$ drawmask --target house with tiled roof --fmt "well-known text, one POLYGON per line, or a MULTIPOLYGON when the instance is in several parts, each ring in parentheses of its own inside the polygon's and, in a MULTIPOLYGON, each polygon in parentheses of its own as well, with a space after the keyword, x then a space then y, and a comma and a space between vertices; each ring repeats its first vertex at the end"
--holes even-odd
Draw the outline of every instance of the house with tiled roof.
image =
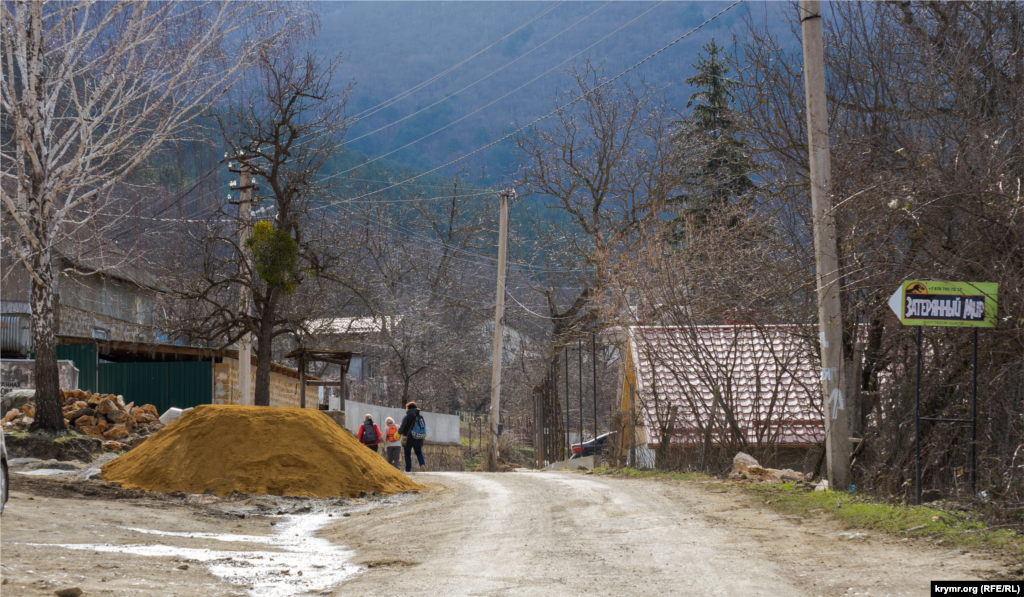
POLYGON ((746 325, 656 326, 632 326, 626 330, 621 410, 633 416, 623 418, 621 450, 629 450, 634 463, 652 467, 651 457, 670 467, 693 468, 726 464, 738 450, 749 453, 769 464, 801 467, 808 452, 819 448, 824 436, 819 360, 815 352, 814 327, 797 325, 746 325))

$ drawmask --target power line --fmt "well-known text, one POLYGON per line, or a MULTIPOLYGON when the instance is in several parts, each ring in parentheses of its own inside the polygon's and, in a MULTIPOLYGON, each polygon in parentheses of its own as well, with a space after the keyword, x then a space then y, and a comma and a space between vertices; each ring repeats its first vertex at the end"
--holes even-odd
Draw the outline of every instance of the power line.
MULTIPOLYGON (((190 187, 162 209, 149 217, 156 218, 165 213, 197 188, 211 175, 220 167, 219 163, 203 175, 190 187)), ((116 235, 108 240, 114 241, 133 231, 135 228, 129 228, 116 235)))
MULTIPOLYGON (((745 0, 736 0, 734 2, 699 25, 615 76, 596 86, 592 89, 529 123, 473 151, 432 169, 422 172, 398 183, 393 184, 384 188, 357 196, 353 200, 362 199, 408 183, 448 167, 502 142, 571 106, 585 98, 590 94, 624 76, 707 25, 745 0)), ((354 168, 341 173, 351 172, 354 168)), ((629 21, 624 27, 634 21, 629 21)))
POLYGON ((561 0, 556 2, 509 33, 465 59, 421 83, 373 107, 352 116, 353 120, 360 120, 364 117, 370 116, 390 106, 411 94, 425 87, 462 66, 534 22, 565 2, 561 0))
MULTIPOLYGON (((353 143, 384 130, 415 116, 456 96, 468 89, 498 73, 547 44, 592 16, 609 5, 615 0, 610 0, 598 8, 543 42, 484 76, 439 100, 401 118, 383 126, 352 139, 346 139, 346 143, 353 143)), ((486 108, 489 104, 480 109, 486 108)))
MULTIPOLYGON (((558 69, 571 60, 590 50, 666 2, 666 0, 661 1, 611 32, 589 46, 562 61, 551 68, 509 92, 447 124, 402 146, 385 153, 337 174, 341 176, 394 154, 420 142, 458 123, 508 97, 558 69)), ((497 143, 511 136, 507 135, 488 145, 450 163, 463 159, 497 143)), ((550 116, 553 112, 537 121, 550 116)), ((634 66, 624 72, 629 72, 634 66)))

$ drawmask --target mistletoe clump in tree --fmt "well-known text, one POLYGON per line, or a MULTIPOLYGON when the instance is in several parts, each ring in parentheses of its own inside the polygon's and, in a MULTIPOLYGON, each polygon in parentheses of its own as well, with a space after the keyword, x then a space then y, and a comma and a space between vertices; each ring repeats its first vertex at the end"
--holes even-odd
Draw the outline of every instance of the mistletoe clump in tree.
POLYGON ((323 286, 340 263, 346 233, 337 229, 338 223, 328 206, 339 178, 327 173, 341 151, 347 124, 345 106, 348 88, 336 89, 332 81, 341 59, 325 60, 310 52, 296 53, 296 48, 287 47, 260 55, 253 84, 245 98, 218 116, 225 143, 246 167, 261 190, 259 213, 273 208, 274 215, 256 223, 247 242, 238 243, 239 229, 250 224, 232 215, 230 206, 221 206, 217 216, 193 226, 190 232, 194 243, 180 267, 174 327, 177 335, 216 346, 229 346, 247 333, 255 337, 257 362, 253 398, 256 405, 269 406, 271 366, 275 339, 283 335, 299 333, 306 321, 323 316, 321 308, 331 295, 323 286))

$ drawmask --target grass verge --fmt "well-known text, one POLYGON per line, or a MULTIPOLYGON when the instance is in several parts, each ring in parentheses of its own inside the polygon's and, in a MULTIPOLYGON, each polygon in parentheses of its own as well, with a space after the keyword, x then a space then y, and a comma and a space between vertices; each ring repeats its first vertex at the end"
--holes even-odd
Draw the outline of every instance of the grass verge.
POLYGON ((977 512, 890 503, 867 495, 835 491, 814 491, 810 486, 789 483, 773 484, 744 484, 725 481, 699 473, 676 473, 599 467, 593 473, 629 478, 667 479, 688 482, 715 481, 756 499, 769 508, 782 514, 810 517, 822 516, 836 521, 848 529, 862 529, 885 533, 899 537, 917 538, 941 545, 945 548, 991 552, 1017 562, 1017 574, 1024 574, 1019 562, 1024 561, 1024 535, 1011 529, 990 527, 980 520, 977 512))

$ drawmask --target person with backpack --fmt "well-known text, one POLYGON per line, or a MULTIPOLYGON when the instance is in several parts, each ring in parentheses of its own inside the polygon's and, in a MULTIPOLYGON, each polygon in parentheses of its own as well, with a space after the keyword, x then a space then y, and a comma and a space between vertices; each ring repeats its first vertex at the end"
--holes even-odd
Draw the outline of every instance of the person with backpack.
POLYGON ((411 453, 414 449, 419 463, 421 472, 425 471, 425 460, 422 451, 422 447, 427 435, 425 421, 418 408, 414 402, 408 402, 407 407, 407 412, 398 431, 401 438, 401 442, 404 447, 405 471, 411 473, 411 453))
POLYGON ((389 417, 385 420, 386 456, 388 463, 393 465, 396 469, 400 468, 401 439, 398 431, 398 427, 394 422, 393 418, 389 417))
POLYGON ((367 414, 364 419, 364 423, 359 427, 357 436, 360 442, 375 452, 378 452, 378 446, 382 436, 379 427, 372 421, 372 415, 367 414))

